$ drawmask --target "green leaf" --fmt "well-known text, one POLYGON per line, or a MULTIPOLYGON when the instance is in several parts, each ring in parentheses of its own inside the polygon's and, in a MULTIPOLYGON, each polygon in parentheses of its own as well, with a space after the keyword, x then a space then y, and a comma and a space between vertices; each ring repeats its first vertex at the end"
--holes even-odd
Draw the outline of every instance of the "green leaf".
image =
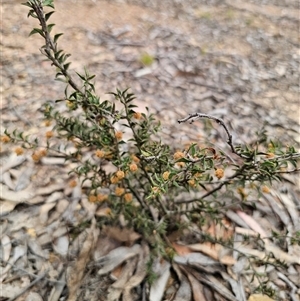
POLYGON ((56 52, 55 53, 54 55, 56 59, 58 58, 63 51, 64 50, 60 50, 56 52))
POLYGON ((48 26, 47 24, 47 29, 49 33, 53 30, 51 29, 56 25, 54 24, 49 24, 48 26))
POLYGON ((31 8, 33 6, 27 2, 26 3, 22 3, 20 4, 31 8))
POLYGON ((60 72, 56 73, 55 77, 58 78, 59 76, 63 76, 64 75, 60 72))
POLYGON ((145 157, 153 156, 154 155, 150 153, 143 150, 141 150, 142 155, 145 157))
MULTIPOLYGON (((155 173, 154 172, 154 176, 158 183, 160 184, 164 183, 163 182, 162 178, 158 177, 159 176, 155 173)), ((160 188, 162 188, 161 186, 160 188)))
POLYGON ((59 38, 59 37, 63 35, 63 33, 59 33, 55 35, 54 36, 54 43, 58 43, 57 42, 59 38))
POLYGON ((61 63, 65 62, 70 55, 71 54, 63 54, 56 59, 61 63))
POLYGON ((56 81, 60 81, 64 83, 65 83, 67 82, 68 81, 63 78, 58 77, 60 75, 56 74, 57 77, 55 78, 56 81))
POLYGON ((194 156, 195 156, 196 152, 196 147, 195 149, 196 145, 197 144, 193 144, 191 145, 189 150, 191 155, 194 156))
POLYGON ((77 71, 76 74, 84 81, 85 81, 85 77, 79 73, 77 71))
POLYGON ((45 20, 48 21, 50 17, 54 12, 55 11, 51 11, 51 12, 45 14, 45 20))
POLYGON ((53 2, 53 0, 43 0, 43 4, 42 2, 43 6, 50 7, 54 9, 55 8, 53 2))
POLYGON ((186 158, 181 158, 177 160, 176 163, 179 162, 189 163, 192 162, 192 161, 186 158))
POLYGON ((206 187, 204 185, 199 182, 198 184, 206 191, 207 191, 206 187))
POLYGON ((172 185, 178 188, 180 188, 179 184, 175 181, 172 181, 172 185))
POLYGON ((293 167, 297 168, 297 161, 295 160, 289 160, 289 161, 293 166, 293 167))
MULTIPOLYGON (((95 92, 95 88, 93 84, 89 83, 90 86, 93 92, 95 92)), ((98 98, 96 103, 98 104, 99 103, 99 99, 98 98)))
POLYGON ((27 16, 28 17, 32 17, 38 19, 37 15, 35 14, 34 10, 30 10, 27 16))
POLYGON ((71 63, 70 62, 63 65, 63 66, 65 70, 69 70, 68 69, 71 63))
POLYGON ((37 33, 41 35, 42 37, 46 37, 45 36, 42 30, 38 28, 35 28, 30 32, 29 36, 30 36, 37 33))

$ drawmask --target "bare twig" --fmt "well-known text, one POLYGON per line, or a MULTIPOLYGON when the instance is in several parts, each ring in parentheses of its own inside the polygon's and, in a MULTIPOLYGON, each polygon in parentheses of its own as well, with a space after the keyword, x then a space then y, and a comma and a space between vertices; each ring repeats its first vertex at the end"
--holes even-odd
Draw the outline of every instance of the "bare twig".
POLYGON ((193 114, 189 114, 189 116, 178 120, 178 123, 182 123, 187 121, 191 121, 189 122, 192 123, 196 120, 201 118, 205 118, 209 119, 214 120, 224 128, 228 137, 228 138, 227 142, 231 149, 231 151, 239 156, 245 158, 249 158, 244 156, 243 155, 236 151, 235 147, 233 145, 232 140, 232 136, 228 129, 223 120, 217 117, 211 115, 200 113, 195 113, 193 114))
POLYGON ((276 174, 284 174, 295 173, 300 171, 300 168, 295 168, 295 169, 283 171, 279 171, 273 172, 276 174))
POLYGON ((295 159, 300 158, 300 153, 290 153, 292 154, 287 154, 276 156, 275 156, 272 158, 267 158, 268 162, 269 161, 275 160, 279 162, 279 161, 283 161, 291 159, 295 159))
POLYGON ((43 274, 39 276, 33 281, 25 288, 20 292, 13 297, 8 300, 9 301, 13 301, 17 299, 33 286, 40 281, 48 274, 49 270, 46 270, 43 274))
MULTIPOLYGON (((2 259, 1 258, 1 262, 7 264, 8 264, 13 267, 13 268, 23 272, 28 275, 35 278, 39 278, 40 276, 37 275, 28 271, 13 264, 8 261, 6 261, 2 259)), ((45 280, 51 283, 59 284, 64 285, 67 283, 63 281, 53 280, 55 279, 46 278, 45 280)))

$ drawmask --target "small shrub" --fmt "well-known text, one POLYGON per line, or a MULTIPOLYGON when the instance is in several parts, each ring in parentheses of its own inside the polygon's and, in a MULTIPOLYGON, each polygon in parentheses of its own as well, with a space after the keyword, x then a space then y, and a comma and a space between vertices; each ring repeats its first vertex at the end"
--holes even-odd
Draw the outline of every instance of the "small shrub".
MULTIPOLYGON (((40 51, 57 69, 56 78, 66 83, 65 96, 60 100, 66 103, 68 112, 60 112, 53 103, 46 103, 43 108, 46 126, 53 125, 53 129, 47 132, 44 142, 24 135, 21 130, 7 132, 0 138, 3 142, 16 144, 15 152, 20 155, 27 149, 33 149, 32 157, 34 161, 38 161, 47 154, 47 150, 62 152, 66 160, 77 162, 77 166, 70 171, 77 179, 72 181, 73 187, 78 182, 83 183, 88 180, 90 184, 88 195, 89 201, 95 203, 107 213, 97 219, 99 227, 105 224, 116 225, 122 216, 127 226, 142 234, 143 238, 150 244, 153 254, 157 253, 168 258, 173 256, 167 236, 176 230, 182 231, 191 227, 195 224, 199 227, 210 220, 221 221, 224 216, 224 209, 229 206, 224 200, 228 196, 242 207, 247 205, 247 196, 268 193, 268 188, 273 182, 282 180, 283 174, 299 171, 298 163, 299 155, 293 146, 284 147, 278 142, 269 140, 265 133, 260 134, 252 145, 234 145, 231 134, 226 125, 221 119, 206 114, 194 113, 179 121, 181 123, 203 118, 216 122, 227 135, 228 150, 218 150, 212 147, 199 146, 196 142, 178 149, 160 140, 160 125, 153 115, 139 112, 134 102, 135 97, 128 89, 111 92, 114 100, 102 100, 97 96, 94 86, 94 76, 85 71, 77 74, 80 81, 79 86, 69 72, 68 54, 58 48, 58 41, 62 34, 50 35, 55 24, 47 24, 53 12, 44 13, 44 7, 54 8, 52 0, 30 0, 23 4, 29 7, 29 16, 39 19, 40 27, 32 30, 30 34, 39 34, 44 40, 45 44, 40 51), (63 153, 58 141, 73 142, 75 149, 72 153, 63 153), (116 171, 107 172, 104 167, 108 164, 113 165, 116 171), (123 106, 121 110, 116 110, 116 101, 123 106), (89 158, 83 155, 88 152, 92 154, 89 158), (124 130, 129 138, 124 138, 124 130), (227 154, 229 149, 233 158, 227 154)), ((153 58, 147 55, 140 59, 146 65, 153 63, 153 58)), ((219 239, 217 242, 232 247, 232 243, 219 239)), ((207 240, 213 239, 207 236, 207 240)))

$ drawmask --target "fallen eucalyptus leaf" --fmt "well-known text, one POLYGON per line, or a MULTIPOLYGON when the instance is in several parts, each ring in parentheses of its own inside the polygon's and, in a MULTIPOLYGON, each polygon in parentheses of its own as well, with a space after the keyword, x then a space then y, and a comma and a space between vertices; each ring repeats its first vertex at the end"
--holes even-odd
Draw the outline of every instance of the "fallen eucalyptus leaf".
POLYGON ((159 273, 159 277, 155 280, 151 286, 150 291, 149 297, 149 301, 161 301, 164 294, 165 288, 167 284, 167 282, 170 276, 170 265, 168 262, 164 261, 163 263, 158 263, 158 266, 156 266, 155 272, 159 273))
POLYGON ((130 294, 131 289, 139 285, 145 278, 147 274, 147 264, 149 260, 150 256, 149 252, 149 248, 147 244, 142 245, 142 249, 139 253, 138 263, 136 269, 135 273, 126 284, 123 295, 123 301, 130 301, 132 300, 132 296, 130 294))
POLYGON ((86 230, 87 235, 85 240, 82 245, 80 252, 73 265, 67 268, 66 274, 67 284, 69 290, 69 294, 68 301, 76 301, 83 277, 84 277, 84 272, 87 265, 90 260, 97 238, 99 234, 99 230, 96 226, 96 220, 93 218, 92 223, 90 228, 86 230))
POLYGON ((23 155, 19 155, 18 157, 15 153, 11 153, 10 157, 9 158, 6 163, 2 166, 1 170, 2 174, 8 170, 21 164, 25 161, 26 157, 23 155))
POLYGON ((124 289, 127 281, 128 281, 133 274, 136 267, 138 258, 136 257, 132 257, 134 258, 130 258, 122 268, 122 270, 117 281, 112 284, 109 289, 109 293, 107 299, 107 301, 113 301, 118 300, 124 289))
POLYGON ((32 167, 26 167, 24 171, 20 174, 17 180, 15 187, 15 191, 21 191, 25 189, 31 182, 31 177, 34 171, 34 168, 32 167))
MULTIPOLYGON (((182 256, 175 256, 173 261, 179 264, 193 264, 195 263, 200 264, 205 266, 214 265, 219 265, 219 262, 207 256, 200 253, 193 252, 182 256)), ((192 246, 191 244, 190 248, 192 246)))
POLYGON ((180 284, 179 288, 176 293, 175 298, 172 300, 177 301, 190 301, 192 297, 192 294, 191 287, 187 278, 181 271, 178 265, 174 264, 173 263, 173 268, 177 275, 179 280, 180 280, 180 284))
POLYGON ((26 202, 28 200, 32 199, 36 194, 32 189, 28 189, 21 191, 12 191, 8 189, 8 187, 2 184, 0 184, 0 188, 1 194, 0 193, 1 199, 13 202, 20 203, 26 202))
POLYGON ((98 260, 95 264, 96 265, 102 265, 102 268, 98 271, 98 275, 103 275, 111 271, 119 265, 126 260, 135 256, 140 252, 141 246, 136 244, 135 245, 129 248, 130 247, 120 247, 111 251, 108 255, 104 256, 98 260))
POLYGON ((2 251, 2 255, 3 261, 8 261, 11 253, 12 246, 11 241, 9 237, 10 236, 4 235, 1 239, 1 245, 3 250, 2 251))

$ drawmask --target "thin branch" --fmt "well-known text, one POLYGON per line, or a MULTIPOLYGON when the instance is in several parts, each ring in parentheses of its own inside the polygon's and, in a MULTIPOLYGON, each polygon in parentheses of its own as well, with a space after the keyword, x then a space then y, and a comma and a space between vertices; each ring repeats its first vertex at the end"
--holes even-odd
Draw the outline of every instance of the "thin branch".
POLYGON ((300 168, 295 168, 295 169, 283 171, 279 171, 273 172, 276 174, 284 174, 295 173, 300 171, 300 168))
POLYGON ((41 48, 41 50, 42 54, 46 55, 49 60, 51 60, 52 64, 59 69, 67 80, 67 81, 74 90, 84 95, 84 94, 76 84, 73 80, 71 76, 64 66, 60 64, 56 58, 50 52, 57 53, 57 45, 53 40, 50 35, 47 25, 43 8, 41 1, 37 2, 36 1, 32 3, 32 8, 36 14, 40 23, 40 25, 44 34, 45 44, 44 48, 41 48))
MULTIPOLYGON (((8 261, 1 259, 1 262, 7 264, 8 264, 14 268, 12 269, 16 269, 22 272, 23 272, 28 275, 35 278, 39 278, 40 276, 30 272, 24 269, 13 264, 8 261)), ((65 285, 66 283, 67 282, 52 279, 48 278, 44 279, 48 282, 58 284, 65 285)), ((14 240, 12 241, 10 242, 12 243, 14 241, 16 241, 14 240)))
POLYGON ((232 180, 241 175, 243 175, 244 172, 247 167, 247 165, 243 165, 239 171, 238 171, 234 174, 226 179, 213 189, 209 191, 200 197, 201 198, 189 200, 176 202, 176 204, 180 204, 184 203, 185 204, 194 202, 203 200, 204 199, 209 196, 215 192, 219 190, 225 185, 230 184, 232 180))
POLYGON ((276 156, 274 156, 273 158, 269 158, 263 160, 265 161, 271 161, 276 160, 277 162, 285 160, 294 159, 300 158, 300 153, 290 153, 292 154, 287 154, 276 156))
POLYGON ((196 120, 201 118, 205 118, 209 119, 214 120, 224 128, 228 137, 228 138, 227 142, 230 147, 232 152, 239 156, 243 158, 249 158, 236 151, 235 147, 233 145, 232 140, 232 136, 228 129, 223 120, 217 117, 211 115, 200 113, 195 113, 193 114, 189 114, 189 116, 178 120, 178 123, 182 123, 187 121, 191 121, 189 122, 192 123, 196 120))
POLYGON ((22 291, 18 293, 13 297, 8 300, 9 301, 13 301, 17 299, 33 286, 43 279, 47 274, 48 274, 49 270, 46 270, 43 274, 39 276, 33 281, 25 288, 22 291))

